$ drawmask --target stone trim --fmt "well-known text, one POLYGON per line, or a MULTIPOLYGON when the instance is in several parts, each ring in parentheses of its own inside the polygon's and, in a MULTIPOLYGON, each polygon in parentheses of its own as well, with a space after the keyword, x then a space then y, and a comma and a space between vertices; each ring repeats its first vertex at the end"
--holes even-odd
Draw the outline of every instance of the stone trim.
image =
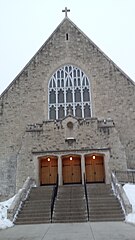
POLYGON ((74 153, 81 154, 81 153, 85 153, 90 151, 91 152, 96 152, 94 151, 100 152, 105 151, 109 151, 112 149, 110 148, 98 148, 100 149, 95 148, 91 149, 92 148, 87 148, 83 149, 74 149, 60 150, 52 150, 38 151, 34 151, 33 149, 32 154, 36 155, 37 153, 37 155, 42 154, 43 154, 58 153, 56 154, 61 153, 72 153, 70 154, 74 153))

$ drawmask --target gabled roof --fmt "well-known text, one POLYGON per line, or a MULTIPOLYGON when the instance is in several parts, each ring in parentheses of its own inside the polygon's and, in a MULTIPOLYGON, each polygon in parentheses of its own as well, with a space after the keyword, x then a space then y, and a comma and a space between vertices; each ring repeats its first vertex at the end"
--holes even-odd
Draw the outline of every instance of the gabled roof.
POLYGON ((127 79, 128 80, 135 86, 135 82, 120 68, 101 50, 85 33, 81 30, 67 17, 66 16, 53 32, 50 36, 45 42, 39 49, 35 54, 25 66, 21 71, 9 85, 3 92, 0 97, 1 98, 10 88, 18 78, 22 74, 32 61, 40 52, 45 46, 48 42, 53 36, 55 33, 61 26, 62 25, 67 21, 73 26, 86 38, 87 38, 87 39, 107 60, 114 65, 114 67, 124 75, 127 79))

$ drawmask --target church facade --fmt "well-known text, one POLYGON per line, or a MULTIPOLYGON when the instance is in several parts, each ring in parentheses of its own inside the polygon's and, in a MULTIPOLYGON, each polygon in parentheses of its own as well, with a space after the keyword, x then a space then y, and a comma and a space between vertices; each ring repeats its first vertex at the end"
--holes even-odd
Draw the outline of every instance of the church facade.
POLYGON ((59 185, 68 184, 83 184, 85 173, 87 183, 104 182, 107 184, 111 182, 111 172, 115 170, 124 170, 135 168, 135 83, 120 69, 66 16, 57 28, 30 61, 2 94, 0 98, 0 192, 1 196, 11 196, 21 187, 28 176, 35 179, 37 186, 55 184, 57 175, 59 176, 59 185))

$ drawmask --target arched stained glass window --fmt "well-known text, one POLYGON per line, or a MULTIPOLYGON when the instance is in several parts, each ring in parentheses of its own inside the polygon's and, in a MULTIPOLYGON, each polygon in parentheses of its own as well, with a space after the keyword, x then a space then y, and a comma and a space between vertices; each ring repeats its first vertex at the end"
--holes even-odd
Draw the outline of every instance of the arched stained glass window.
POLYGON ((91 106, 90 83, 88 78, 82 70, 72 65, 66 65, 60 68, 54 73, 49 81, 48 88, 48 103, 49 101, 48 110, 48 115, 49 119, 61 119, 65 117, 68 113, 70 111, 74 116, 83 118, 87 117, 91 117, 91 106))

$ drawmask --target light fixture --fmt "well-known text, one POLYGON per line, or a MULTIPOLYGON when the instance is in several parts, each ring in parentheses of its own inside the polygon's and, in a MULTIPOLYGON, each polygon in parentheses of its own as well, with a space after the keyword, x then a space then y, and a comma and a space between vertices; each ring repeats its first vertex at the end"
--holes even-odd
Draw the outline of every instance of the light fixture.
POLYGON ((92 158, 95 159, 96 157, 94 154, 92 158))
POLYGON ((50 161, 50 158, 48 158, 47 161, 50 161))
POLYGON ((72 160, 72 157, 70 157, 70 160, 72 160))

